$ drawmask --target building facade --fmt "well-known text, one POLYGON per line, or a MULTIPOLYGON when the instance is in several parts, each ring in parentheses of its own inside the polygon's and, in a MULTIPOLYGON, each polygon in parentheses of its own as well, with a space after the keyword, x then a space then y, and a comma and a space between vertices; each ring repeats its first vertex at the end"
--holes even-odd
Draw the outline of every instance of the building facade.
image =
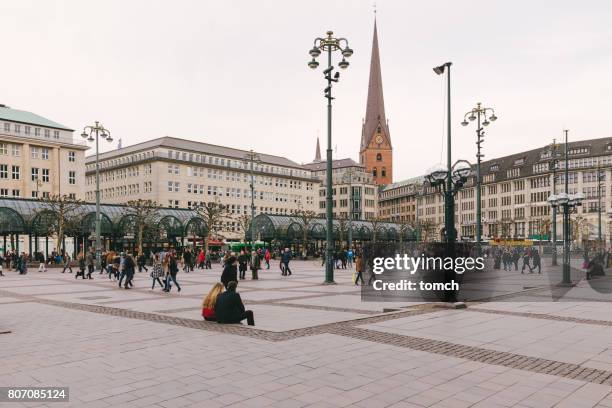
MULTIPOLYGON (((227 221, 223 233, 226 238, 233 239, 243 238, 244 234, 237 219, 242 215, 251 215, 251 164, 248 151, 169 137, 164 137, 100 154, 100 182, 101 200, 106 203, 123 203, 141 198, 153 200, 165 207, 190 208, 202 203, 214 201, 227 205, 232 219, 227 221)), ((255 214, 290 214, 299 208, 315 211, 319 180, 313 178, 311 171, 286 158, 260 153, 254 153, 253 169, 255 214)), ((86 195, 88 200, 95 200, 95 156, 88 156, 87 161, 86 195)))
MULTIPOLYGON (((332 161, 333 209, 334 218, 341 218, 348 219, 351 213, 354 220, 368 220, 376 217, 378 204, 377 187, 372 177, 363 166, 350 159, 341 159, 332 161)), ((316 213, 324 218, 326 214, 326 162, 314 160, 314 162, 304 165, 320 182, 317 187, 318 191, 317 196, 316 213)), ((317 141, 317 152, 316 157, 320 157, 317 141)))
POLYGON ((393 152, 388 122, 385 113, 382 79, 376 21, 375 22, 373 39, 366 111, 366 115, 363 121, 359 157, 360 163, 372 177, 376 185, 385 185, 393 182, 393 152))
MULTIPOLYGON (((549 240, 552 227, 552 209, 547 202, 549 195, 564 192, 565 146, 551 144, 540 148, 487 161, 481 164, 481 175, 483 184, 481 190, 482 222, 482 235, 484 241, 499 238, 527 238, 549 240)), ((580 192, 586 197, 582 204, 572 216, 572 239, 582 243, 598 240, 599 203, 601 199, 602 225, 602 239, 610 243, 612 199, 612 137, 572 142, 568 144, 568 193, 573 194, 580 192)), ((476 229, 475 177, 471 177, 457 195, 455 205, 455 216, 458 239, 474 241, 476 229)), ((444 201, 440 192, 431 187, 426 187, 423 195, 417 198, 418 217, 431 230, 433 239, 441 239, 444 225, 444 201)), ((559 212, 556 219, 558 240, 562 239, 562 216, 559 212)))
POLYGON ((13 109, 5 105, 0 105, 0 197, 29 198, 37 198, 58 195, 66 195, 84 200, 85 174, 85 151, 89 148, 83 143, 75 143, 73 139, 73 130, 65 126, 28 111, 13 109))
POLYGON ((424 177, 417 177, 399 182, 390 184, 383 187, 379 190, 378 207, 378 215, 380 219, 390 222, 406 223, 412 225, 416 225, 417 217, 417 197, 424 181, 424 177))

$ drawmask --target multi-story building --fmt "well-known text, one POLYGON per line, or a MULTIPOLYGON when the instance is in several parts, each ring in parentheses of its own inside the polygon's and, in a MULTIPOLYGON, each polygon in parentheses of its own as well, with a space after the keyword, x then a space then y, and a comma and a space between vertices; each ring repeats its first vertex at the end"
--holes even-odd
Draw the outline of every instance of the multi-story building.
MULTIPOLYGON (((216 201, 228 206, 233 218, 246 214, 251 215, 251 172, 250 152, 232 148, 170 137, 164 137, 100 154, 100 182, 101 200, 105 203, 122 203, 140 198, 153 200, 163 206, 178 208, 191 208, 200 203, 216 201)), ((319 188, 319 181, 313 178, 311 171, 286 158, 262 153, 254 153, 256 158, 253 163, 254 185, 254 202, 256 213, 281 214, 290 214, 299 208, 315 211, 315 197, 319 188)), ((86 188, 88 200, 95 200, 95 156, 87 157, 86 188)), ((238 238, 243 236, 239 221, 227 221, 225 232, 226 238, 238 238)))
POLYGON ((378 203, 378 215, 382 220, 390 222, 396 222, 414 224, 416 221, 416 211, 417 197, 424 181, 424 177, 416 177, 399 182, 386 185, 379 190, 378 203))
POLYGON ((83 193, 85 182, 85 152, 88 148, 85 144, 73 142, 73 130, 65 126, 30 112, 10 108, 5 105, 0 105, 0 197, 15 197, 28 198, 47 197, 51 195, 66 195, 81 199, 85 198, 83 193))
MULTIPOLYGON (((363 166, 348 157, 347 159, 332 160, 333 210, 334 217, 348 218, 352 211, 352 219, 370 219, 376 216, 378 204, 377 187, 372 177, 363 166)), ((312 172, 313 176, 319 180, 318 191, 318 201, 315 212, 324 217, 326 213, 326 162, 321 161, 319 143, 317 139, 317 148, 314 162, 303 165, 304 168, 312 172)))
MULTIPOLYGON (((548 239, 551 228, 552 210, 547 201, 550 194, 564 192, 565 146, 551 144, 540 148, 487 161, 481 164, 482 186, 481 190, 482 232, 483 239, 504 238, 536 238, 548 239), (553 166, 556 157, 557 165, 553 166)), ((609 242, 611 230, 609 214, 612 208, 612 138, 601 138, 568 143, 568 155, 569 159, 568 192, 572 194, 580 192, 586 196, 577 214, 572 214, 574 237, 580 241, 597 240, 598 234, 599 196, 601 201, 603 239, 609 242)), ((474 177, 472 176, 456 196, 455 209, 456 226, 459 239, 474 240, 476 229, 476 210, 474 177)), ((419 218, 432 227, 436 238, 440 239, 444 225, 444 199, 437 189, 426 187, 423 195, 417 198, 419 218)), ((559 213, 557 217, 557 238, 561 240, 562 217, 559 213)))

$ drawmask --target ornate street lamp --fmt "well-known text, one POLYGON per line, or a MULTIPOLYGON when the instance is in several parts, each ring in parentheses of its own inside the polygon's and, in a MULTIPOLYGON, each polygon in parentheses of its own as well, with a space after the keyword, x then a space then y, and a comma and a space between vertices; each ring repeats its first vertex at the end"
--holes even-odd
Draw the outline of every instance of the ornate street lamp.
POLYGON ((339 81, 340 72, 336 72, 332 79, 332 72, 334 69, 332 62, 332 52, 338 51, 342 54, 342 59, 338 64, 338 68, 345 69, 350 65, 346 58, 348 58, 353 54, 353 50, 349 47, 348 42, 345 38, 335 38, 332 31, 328 31, 325 37, 315 38, 313 47, 309 52, 312 58, 308 65, 311 69, 316 69, 319 64, 315 59, 320 55, 322 51, 327 52, 328 60, 328 67, 323 71, 324 77, 327 81, 327 86, 324 90, 324 96, 327 100, 327 136, 326 179, 326 262, 325 280, 324 283, 329 284, 334 284, 333 269, 333 213, 332 209, 333 203, 332 170, 332 122, 331 118, 332 112, 332 83, 339 81))
MULTIPOLYGON (((251 205, 251 227, 253 221, 255 217, 255 206, 254 201, 255 197, 254 184, 254 163, 261 163, 261 159, 259 155, 252 150, 245 154, 244 159, 247 163, 250 163, 250 183, 251 205)), ((254 232, 253 228, 250 228, 251 232, 250 236, 251 246, 252 251, 254 247, 254 232)))
POLYGON ((353 170, 349 170, 343 174, 343 183, 348 183, 349 193, 349 208, 348 231, 348 249, 351 250, 352 248, 352 229, 353 211, 354 199, 353 194, 352 183, 354 174, 353 170))
POLYGON ((481 152, 481 145, 484 141, 484 134, 485 134, 483 126, 488 126, 492 122, 497 120, 494 110, 491 108, 482 107, 480 101, 473 109, 464 115, 464 120, 460 123, 464 126, 466 126, 470 123, 467 121, 477 121, 477 127, 476 131, 477 137, 477 152, 476 156, 477 160, 476 165, 476 218, 477 222, 476 229, 476 245, 477 255, 480 256, 481 252, 481 236, 482 232, 481 213, 481 171, 480 173, 481 158, 485 156, 481 152))
POLYGON ((95 160, 96 168, 96 188, 95 192, 96 202, 96 217, 95 221, 96 227, 96 267, 99 271, 101 267, 101 229, 100 206, 100 195, 99 162, 99 139, 100 137, 108 142, 113 142, 110 131, 97 121, 93 126, 85 126, 81 135, 85 139, 89 142, 95 141, 96 151, 96 162, 95 160))
POLYGON ((563 261, 563 276, 562 285, 571 285, 570 264, 570 211, 581 205, 584 198, 583 193, 569 194, 568 191, 568 135, 569 130, 564 130, 565 136, 565 162, 564 177, 565 191, 561 193, 551 195, 547 200, 549 204, 554 208, 559 206, 563 208, 563 244, 564 248, 563 261))

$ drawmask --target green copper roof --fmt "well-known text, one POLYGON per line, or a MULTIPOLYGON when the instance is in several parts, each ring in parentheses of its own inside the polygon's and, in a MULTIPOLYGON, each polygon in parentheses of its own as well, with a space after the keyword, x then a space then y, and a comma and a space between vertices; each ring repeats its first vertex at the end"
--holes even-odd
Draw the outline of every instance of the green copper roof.
POLYGON ((30 112, 14 109, 11 108, 4 105, 0 105, 0 120, 4 120, 22 123, 42 126, 52 128, 64 130, 72 131, 74 130, 65 126, 30 112))

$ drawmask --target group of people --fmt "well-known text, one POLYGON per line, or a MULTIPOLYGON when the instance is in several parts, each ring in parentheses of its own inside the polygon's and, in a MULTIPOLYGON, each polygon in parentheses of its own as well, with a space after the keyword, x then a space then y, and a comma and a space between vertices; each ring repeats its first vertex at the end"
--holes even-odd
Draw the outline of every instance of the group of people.
POLYGON ((522 258, 521 274, 524 274, 526 268, 531 273, 537 269, 539 274, 541 274, 541 258, 538 250, 530 247, 526 248, 520 247, 509 248, 511 247, 498 248, 500 249, 493 250, 494 269, 500 269, 503 267, 504 271, 511 271, 513 267, 515 271, 519 271, 519 262, 522 258))
MULTIPOLYGON (((335 269, 343 269, 352 268, 355 257, 355 251, 351 248, 342 249, 333 251, 332 256, 332 263, 335 269)), ((322 262, 321 265, 324 266, 326 259, 326 254, 325 249, 322 249, 319 254, 322 262)))

